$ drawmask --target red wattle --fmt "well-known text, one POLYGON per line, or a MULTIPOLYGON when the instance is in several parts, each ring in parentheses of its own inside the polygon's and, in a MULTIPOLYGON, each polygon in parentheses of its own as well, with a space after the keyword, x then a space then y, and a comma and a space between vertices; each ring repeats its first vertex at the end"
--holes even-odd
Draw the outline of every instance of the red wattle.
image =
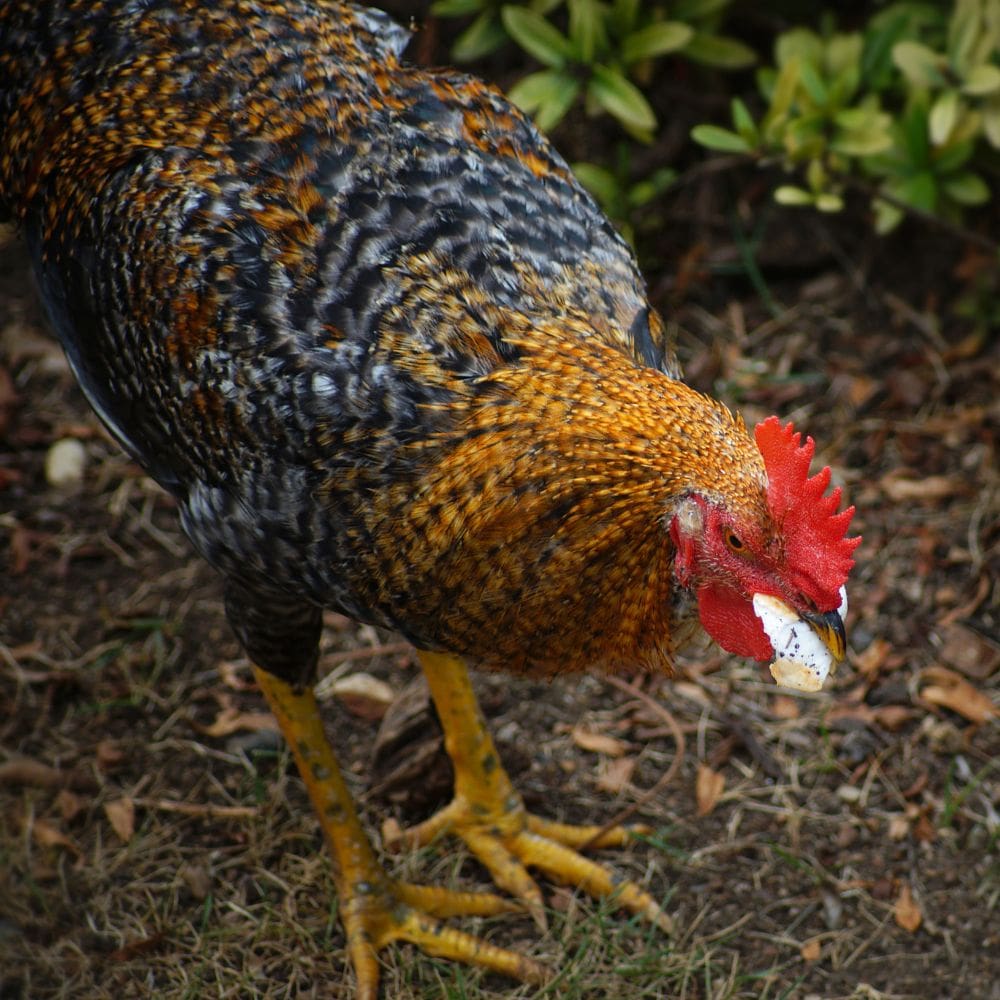
POLYGON ((774 651, 759 619, 754 612, 751 602, 732 589, 719 587, 705 586, 697 590, 700 620, 707 633, 724 649, 733 654, 759 660, 773 659, 774 651))

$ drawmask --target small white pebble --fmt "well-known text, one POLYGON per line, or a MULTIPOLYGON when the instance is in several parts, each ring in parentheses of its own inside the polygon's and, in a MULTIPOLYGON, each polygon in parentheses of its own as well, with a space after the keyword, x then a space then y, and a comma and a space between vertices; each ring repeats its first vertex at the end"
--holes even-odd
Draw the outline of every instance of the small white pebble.
POLYGON ((78 486, 82 482, 86 463, 86 452, 82 443, 74 438, 64 438, 51 445, 45 458, 45 477, 50 486, 61 489, 66 489, 78 486))
POLYGON ((837 788, 836 794, 842 801, 853 804, 860 801, 862 794, 862 789, 855 786, 847 785, 842 785, 837 788))

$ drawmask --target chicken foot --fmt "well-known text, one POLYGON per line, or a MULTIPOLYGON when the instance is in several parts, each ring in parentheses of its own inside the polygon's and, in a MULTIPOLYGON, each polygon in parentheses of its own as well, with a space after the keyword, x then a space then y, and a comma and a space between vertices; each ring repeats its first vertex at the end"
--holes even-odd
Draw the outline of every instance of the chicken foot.
POLYGON ((500 762, 477 701, 464 663, 455 656, 420 651, 419 656, 445 735, 445 744, 455 768, 455 794, 452 802, 430 818, 400 835, 405 843, 419 847, 450 831, 461 838, 489 871, 495 883, 520 901, 544 930, 546 921, 541 890, 526 868, 533 867, 561 883, 578 886, 596 898, 613 897, 621 906, 641 915, 669 934, 672 921, 651 896, 631 881, 620 881, 609 869, 582 856, 577 849, 592 842, 595 847, 622 847, 640 828, 614 827, 593 840, 603 829, 598 826, 579 827, 546 820, 528 813, 500 762))
POLYGON ((492 915, 521 910, 518 904, 494 894, 450 891, 442 888, 416 885, 392 879, 379 863, 361 825, 350 794, 323 728, 312 687, 300 691, 275 675, 255 665, 254 674, 291 749, 333 857, 341 917, 345 929, 348 955, 357 975, 357 1000, 375 1000, 378 993, 378 950, 394 940, 409 941, 429 954, 484 967, 530 983, 543 983, 549 976, 544 967, 528 958, 439 923, 442 918, 463 915, 492 915))

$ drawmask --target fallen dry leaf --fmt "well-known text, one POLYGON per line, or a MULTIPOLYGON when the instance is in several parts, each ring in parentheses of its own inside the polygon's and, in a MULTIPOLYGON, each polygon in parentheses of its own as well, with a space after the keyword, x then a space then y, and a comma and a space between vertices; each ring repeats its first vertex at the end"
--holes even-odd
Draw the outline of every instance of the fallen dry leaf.
POLYGON ((62 789, 56 797, 55 803, 64 822, 70 822, 82 811, 85 806, 84 800, 78 795, 67 789, 62 789))
POLYGON ((923 917, 919 907, 913 898, 909 884, 904 882, 894 906, 894 919, 898 926, 910 933, 914 933, 920 927, 923 917))
POLYGON ((108 954, 108 960, 114 962, 128 962, 157 948, 163 943, 167 936, 165 932, 158 932, 149 937, 137 940, 128 943, 122 947, 108 954))
POLYGON ((696 779, 696 790, 697 812, 698 817, 705 816, 711 812, 718 802, 723 792, 725 784, 724 774, 715 771, 706 764, 699 764, 696 779))
POLYGON ((803 960, 807 962, 815 962, 821 957, 821 943, 819 939, 814 938, 803 943, 800 948, 800 954, 803 960))
POLYGON ((123 750, 112 739, 104 739, 99 742, 95 750, 95 756, 99 769, 104 772, 111 771, 121 763, 125 755, 123 750))
POLYGON ((852 663, 856 670, 863 675, 870 681, 874 679, 885 663, 892 649, 889 642, 881 638, 875 638, 862 652, 852 657, 852 663))
POLYGON ((789 696, 780 694, 772 697, 771 702, 771 715, 775 718, 789 720, 799 718, 801 711, 797 700, 789 696))
POLYGON ((880 383, 864 374, 857 374, 847 378, 847 396, 854 407, 860 407, 870 399, 880 387, 880 383))
POLYGON ((575 725, 571 731, 571 737, 574 743, 580 748, 587 751, 604 754, 611 757, 621 757, 627 753, 628 746, 625 742, 602 733, 597 733, 575 725))
POLYGON ((942 628, 940 634, 942 640, 940 655, 947 665, 974 680, 985 680, 993 674, 1000 662, 1000 652, 982 637, 964 625, 956 622, 942 628))
POLYGON ((635 770, 637 758, 630 756, 623 756, 609 761, 602 767, 595 786, 601 791, 611 794, 617 794, 627 787, 635 770))
POLYGON ((874 714, 875 720, 881 727, 889 732, 897 732, 908 722, 912 719, 915 713, 909 708, 899 705, 886 705, 875 709, 874 714))
POLYGON ((904 814, 895 814, 890 816, 887 831, 890 840, 899 841, 905 839, 909 832, 910 826, 910 819, 904 814))
POLYGON ((248 731, 255 732, 265 730, 278 731, 278 725, 271 712, 244 712, 230 706, 222 709, 214 721, 209 726, 202 726, 193 721, 191 725, 204 735, 215 738, 229 735, 241 731, 248 731))
POLYGON ((356 672, 339 678, 327 688, 325 693, 337 697, 351 714, 369 721, 377 721, 383 718, 397 695, 391 686, 366 672, 356 672))
POLYGON ((212 889, 212 876, 206 867, 192 862, 182 865, 178 871, 178 875, 184 882, 195 899, 201 901, 207 898, 212 889))
POLYGON ((104 812, 119 839, 124 843, 128 843, 134 834, 135 818, 135 808, 132 798, 124 797, 104 804, 104 812))
POLYGON ((825 716, 825 723, 828 725, 837 720, 849 720, 859 722, 871 726, 875 719, 874 710, 866 704, 854 701, 840 700, 831 707, 825 716))
POLYGON ((925 701, 947 708, 961 715, 974 724, 981 725, 990 718, 1000 715, 1000 711, 987 696, 954 671, 943 667, 931 667, 923 672, 921 679, 932 682, 921 689, 920 694, 925 701))
POLYGON ((928 476, 917 479, 910 479, 890 474, 881 479, 880 485, 885 494, 894 502, 908 502, 919 501, 932 502, 966 492, 968 486, 961 479, 944 476, 928 476))
POLYGON ((44 763, 30 758, 19 757, 0 763, 0 784, 27 785, 41 787, 59 787, 69 783, 69 777, 67 773, 44 763))
POLYGON ((921 813, 913 827, 913 835, 915 840, 922 843, 933 843, 937 838, 937 829, 926 813, 921 813))
POLYGON ((382 822, 381 831, 382 846, 388 851, 396 851, 401 850, 405 843, 405 833, 400 823, 393 817, 388 817, 382 822))
POLYGON ((43 819, 35 819, 31 825, 31 835, 33 840, 41 846, 46 847, 58 847, 66 849, 79 858, 81 853, 80 849, 71 838, 50 823, 43 819))

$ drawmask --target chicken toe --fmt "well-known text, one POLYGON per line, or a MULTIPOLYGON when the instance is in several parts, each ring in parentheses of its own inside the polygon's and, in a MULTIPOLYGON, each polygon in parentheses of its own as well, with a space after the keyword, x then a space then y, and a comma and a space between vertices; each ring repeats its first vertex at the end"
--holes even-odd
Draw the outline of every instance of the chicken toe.
POLYGON ((621 906, 645 917, 669 934, 672 924, 655 899, 633 882, 621 880, 608 868, 584 857, 577 851, 593 841, 598 847, 623 846, 641 827, 629 830, 621 826, 604 832, 599 826, 578 827, 551 821, 529 814, 501 764, 477 702, 464 663, 454 656, 420 651, 420 659, 445 733, 445 744, 455 769, 455 794, 452 802, 426 821, 401 833, 401 840, 413 846, 425 844, 448 832, 460 837, 490 873, 496 884, 521 902, 542 928, 546 925, 542 895, 527 867, 534 868, 560 883, 579 887, 596 898, 613 897, 621 906))
POLYGON ((335 874, 340 902, 340 913, 346 932, 348 953, 357 977, 358 1000, 375 1000, 378 994, 379 969, 376 952, 393 941, 408 941, 429 954, 478 966, 530 983, 543 983, 550 975, 545 968, 529 958, 439 923, 441 919, 454 916, 487 916, 520 910, 517 903, 494 894, 462 892, 401 882, 390 877, 381 866, 361 826, 348 789, 323 728, 312 687, 299 690, 273 674, 255 666, 255 675, 289 744, 335 862, 335 874))

